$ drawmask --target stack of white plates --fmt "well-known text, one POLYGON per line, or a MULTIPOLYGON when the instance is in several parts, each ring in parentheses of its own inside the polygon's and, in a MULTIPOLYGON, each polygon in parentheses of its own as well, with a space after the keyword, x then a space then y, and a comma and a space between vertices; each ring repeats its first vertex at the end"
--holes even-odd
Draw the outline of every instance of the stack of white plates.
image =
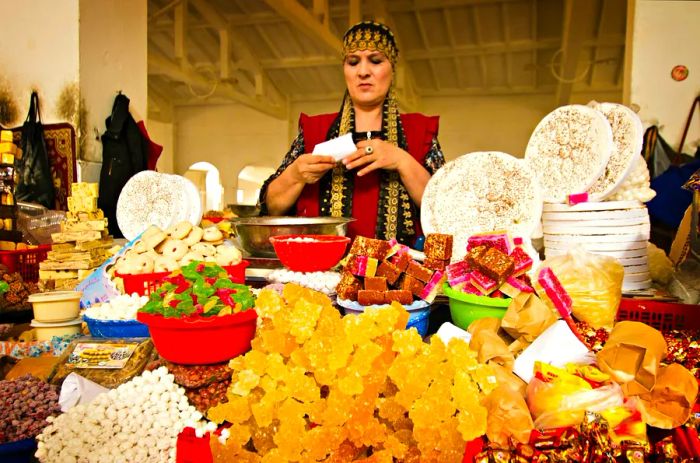
POLYGON ((625 273, 622 290, 629 291, 647 289, 652 285, 648 266, 647 247, 650 231, 649 215, 645 205, 637 201, 611 201, 609 202, 588 202, 570 206, 563 204, 544 203, 542 216, 545 254, 547 258, 563 254, 575 246, 580 246, 589 252, 614 257, 624 266, 625 273))

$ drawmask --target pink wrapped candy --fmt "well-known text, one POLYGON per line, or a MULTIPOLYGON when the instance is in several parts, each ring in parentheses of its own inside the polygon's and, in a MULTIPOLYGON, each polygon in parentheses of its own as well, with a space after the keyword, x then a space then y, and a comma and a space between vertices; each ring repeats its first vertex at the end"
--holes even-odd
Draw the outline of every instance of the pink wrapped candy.
POLYGON ((499 250, 505 254, 510 255, 514 247, 513 241, 507 231, 499 231, 474 234, 468 238, 467 251, 479 246, 484 245, 488 247, 493 247, 499 250))
POLYGON ((429 303, 432 303, 437 295, 440 289, 441 284, 445 277, 444 272, 439 270, 436 270, 420 294, 420 298, 424 300, 429 303))
POLYGON ((348 264, 348 269, 353 275, 363 277, 372 277, 376 275, 376 271, 378 266, 378 261, 377 259, 362 255, 353 256, 348 264))
POLYGON ((512 298, 514 298, 521 293, 534 293, 534 289, 530 286, 524 282, 513 276, 510 276, 503 285, 499 288, 501 292, 512 298))
POLYGON ((533 264, 533 260, 521 247, 515 247, 510 255, 510 256, 514 261, 514 271, 513 275, 518 276, 522 275, 531 269, 533 264))
POLYGON ((482 295, 489 295, 498 288, 498 284, 496 280, 490 278, 477 270, 473 270, 470 275, 470 281, 472 285, 480 291, 482 295))
POLYGON ((571 316, 572 300, 550 267, 544 267, 539 270, 537 278, 537 282, 541 287, 544 293, 539 295, 549 301, 562 317, 566 319, 571 316))

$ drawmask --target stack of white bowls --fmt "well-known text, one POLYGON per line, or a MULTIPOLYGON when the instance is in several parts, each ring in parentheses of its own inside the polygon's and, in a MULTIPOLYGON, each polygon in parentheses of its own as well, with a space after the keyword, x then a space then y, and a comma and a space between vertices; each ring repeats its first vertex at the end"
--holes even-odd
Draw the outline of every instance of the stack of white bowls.
POLYGON ((615 257, 624 267, 625 273, 623 283, 623 291, 630 291, 647 289, 652 285, 648 265, 647 244, 650 233, 649 215, 645 205, 637 201, 609 201, 607 202, 586 202, 571 206, 563 204, 544 203, 542 218, 545 254, 547 258, 563 254, 577 245, 592 253, 615 257))

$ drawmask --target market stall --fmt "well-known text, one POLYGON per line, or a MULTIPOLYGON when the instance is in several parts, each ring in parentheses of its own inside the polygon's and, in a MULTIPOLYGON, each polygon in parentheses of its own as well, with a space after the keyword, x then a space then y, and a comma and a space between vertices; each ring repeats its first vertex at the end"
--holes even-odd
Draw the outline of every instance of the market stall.
POLYGON ((675 271, 663 252, 649 245, 649 219, 644 204, 653 194, 640 152, 641 129, 635 114, 620 105, 558 107, 534 131, 523 160, 498 152, 470 153, 447 164, 432 177, 424 193, 421 221, 426 238, 420 247, 362 236, 344 237, 348 219, 239 219, 223 211, 203 213, 183 177, 144 171, 125 184, 115 213, 126 242, 115 243, 97 206, 97 184, 74 183, 67 212, 51 235, 52 247, 33 263, 34 277, 26 282, 6 270, 3 299, 31 316, 31 324, 7 326, 0 394, 0 461, 250 461, 479 462, 570 461, 593 462, 696 461, 700 458, 698 394, 700 317, 696 303, 685 303, 668 288, 675 271))

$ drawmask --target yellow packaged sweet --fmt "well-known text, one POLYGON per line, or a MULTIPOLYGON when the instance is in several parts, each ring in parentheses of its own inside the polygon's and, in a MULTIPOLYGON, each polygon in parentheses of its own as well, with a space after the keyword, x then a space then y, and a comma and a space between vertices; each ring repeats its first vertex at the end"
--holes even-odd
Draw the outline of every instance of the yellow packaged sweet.
POLYGON ((623 404, 624 397, 619 385, 611 383, 595 388, 586 380, 576 374, 571 374, 567 370, 536 362, 535 367, 535 376, 528 385, 526 391, 526 401, 534 419, 534 426, 539 429, 544 429, 579 425, 583 420, 586 411, 600 412, 623 404))
POLYGON ((565 254, 546 259, 542 264, 543 267, 550 267, 557 277, 573 301, 572 313, 575 318, 585 322, 596 328, 612 328, 620 302, 624 275, 624 267, 615 259, 611 257, 590 253, 579 247, 575 247, 565 254))

